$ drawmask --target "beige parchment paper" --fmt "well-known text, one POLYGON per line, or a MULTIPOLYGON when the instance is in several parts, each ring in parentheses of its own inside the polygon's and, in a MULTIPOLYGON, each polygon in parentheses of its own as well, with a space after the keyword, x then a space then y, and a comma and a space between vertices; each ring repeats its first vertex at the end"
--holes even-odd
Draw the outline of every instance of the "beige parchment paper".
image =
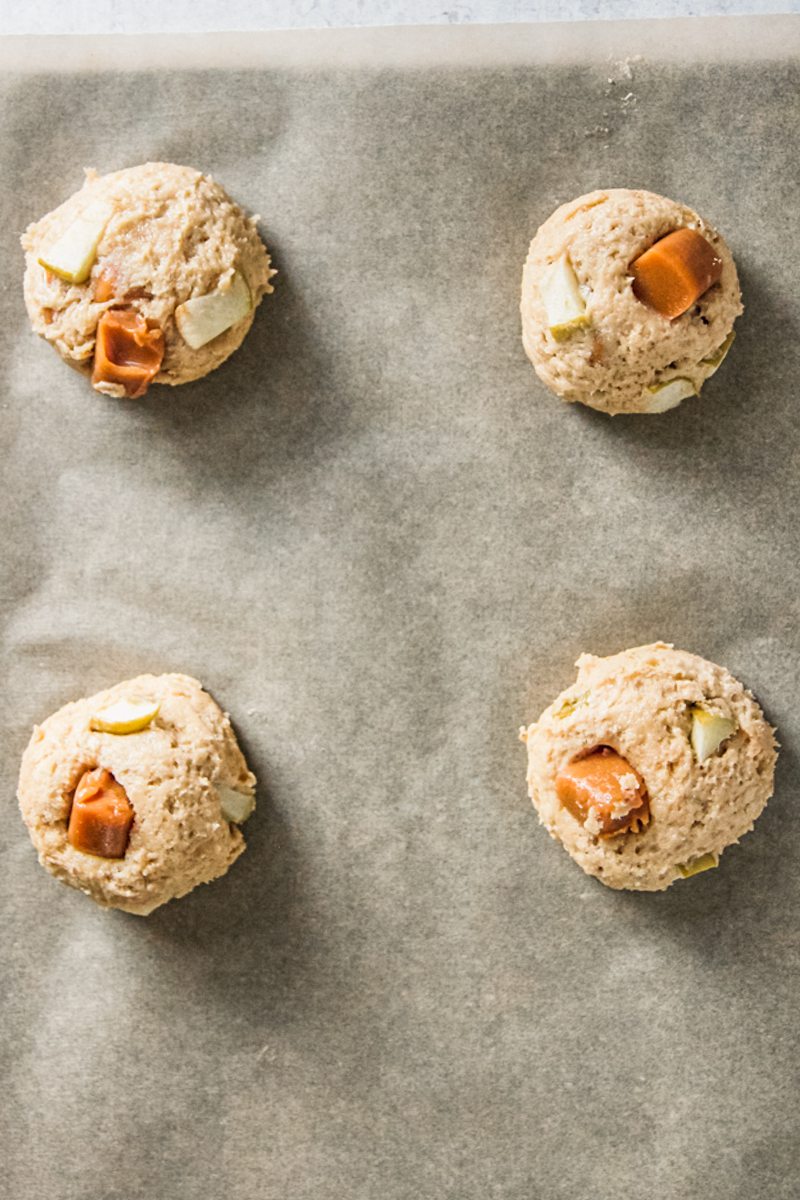
POLYGON ((490 1200, 788 1200, 798 1189, 798 665, 798 20, 761 18, 615 24, 107 39, 8 39, 0 44, 0 178, 2 434, 3 1018, 2 1193, 17 1200, 490 1200), (783 742, 776 794, 756 829, 716 870, 656 896, 611 893, 585 877, 538 826, 525 794, 525 755, 515 735, 570 681, 578 652, 606 653, 661 637, 726 664, 757 692, 783 742), (261 222, 280 273, 241 352, 204 382, 128 404, 98 398, 29 332, 21 294, 20 231, 78 187, 84 165, 105 171, 154 158, 190 164, 214 174, 261 222), (16 769, 32 725, 64 702, 144 670, 194 673, 231 713, 261 787, 246 854, 225 879, 142 920, 99 910, 40 871, 15 806, 16 769), (661 417, 610 418, 560 404, 539 386, 520 346, 517 289, 530 235, 559 202, 598 186, 643 186, 691 203, 724 231, 740 266, 746 309, 730 359, 697 400, 661 417))

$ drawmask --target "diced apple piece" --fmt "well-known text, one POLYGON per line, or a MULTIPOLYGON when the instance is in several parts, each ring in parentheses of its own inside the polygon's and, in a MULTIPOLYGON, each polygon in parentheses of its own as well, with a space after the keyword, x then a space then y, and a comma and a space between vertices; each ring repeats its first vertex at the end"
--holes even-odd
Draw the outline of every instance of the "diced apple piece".
POLYGON ((737 727, 736 723, 733 719, 710 713, 699 705, 694 705, 691 710, 692 720, 690 738, 697 762, 701 763, 714 754, 722 743, 736 731, 737 727))
POLYGON ((247 820, 254 810, 255 804, 254 795, 241 792, 223 785, 218 785, 216 789, 220 800, 220 804, 223 815, 228 822, 240 824, 247 820))
POLYGON ((683 878, 688 878, 705 871, 717 867, 719 860, 718 855, 711 853, 707 853, 681 864, 677 864, 677 869, 683 878))
POLYGON ((134 733, 143 730, 153 721, 159 710, 159 702, 144 700, 129 700, 123 699, 112 704, 92 715, 90 719, 90 728, 96 731, 121 735, 134 733))
POLYGON ((549 331, 557 341, 567 340, 576 330, 590 325, 590 320, 586 312, 586 306, 573 268, 566 253, 550 266, 543 276, 539 285, 540 295, 545 308, 549 331))
POLYGON ((175 309, 175 320, 182 337, 192 349, 198 349, 247 316, 252 307, 252 299, 248 285, 240 273, 236 271, 227 287, 186 301, 175 309))
POLYGON ((645 394, 647 405, 646 411, 650 413, 660 413, 676 407, 683 400, 697 394, 697 390, 690 379, 679 377, 665 382, 647 387, 645 394))
POLYGON ((87 280, 96 258, 97 248, 112 214, 112 208, 104 202, 94 201, 88 205, 67 228, 60 238, 47 250, 39 256, 39 263, 69 283, 80 284, 87 280))
POLYGON ((734 330, 731 332, 722 344, 714 354, 701 360, 702 365, 707 368, 706 373, 706 378, 710 378, 721 365, 728 353, 736 335, 734 330))

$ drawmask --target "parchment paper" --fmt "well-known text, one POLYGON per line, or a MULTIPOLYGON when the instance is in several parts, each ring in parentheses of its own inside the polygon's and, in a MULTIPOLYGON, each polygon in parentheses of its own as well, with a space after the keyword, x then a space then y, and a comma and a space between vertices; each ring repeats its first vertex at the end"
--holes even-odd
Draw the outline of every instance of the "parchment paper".
POLYGON ((796 554, 798 530, 798 21, 786 19, 212 38, 6 40, 2 57, 0 362, 3 370, 3 789, 4 1073, 0 1193, 16 1200, 352 1200, 653 1200, 791 1198, 798 1196, 798 727, 796 554), (753 833, 713 871, 658 895, 612 893, 585 877, 538 825, 525 793, 525 755, 516 735, 571 679, 578 652, 608 653, 660 637, 724 663, 757 692, 783 742, 775 797, 753 833), (84 164, 106 171, 149 159, 184 161, 216 175, 240 202, 259 213, 280 274, 241 352, 206 381, 128 404, 99 398, 27 329, 18 234, 78 186, 84 164), (64 702, 144 670, 195 673, 231 713, 261 787, 246 854, 225 879, 143 920, 100 910, 38 868, 14 801, 17 766, 32 725, 64 702), (739 263, 747 309, 730 359, 697 400, 661 417, 610 418, 555 401, 538 384, 520 346, 517 289, 530 235, 559 202, 597 186, 643 186, 689 202, 723 230, 739 263))

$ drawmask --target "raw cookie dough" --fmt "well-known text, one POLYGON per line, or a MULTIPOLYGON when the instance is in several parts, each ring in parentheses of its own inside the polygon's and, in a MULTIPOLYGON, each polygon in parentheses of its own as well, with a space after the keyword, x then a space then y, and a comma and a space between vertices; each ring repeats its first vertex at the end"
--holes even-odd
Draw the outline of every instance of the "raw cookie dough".
MULTIPOLYGON (((26 254, 24 295, 33 330, 52 344, 66 362, 91 376, 93 370, 98 322, 109 310, 139 314, 150 331, 163 334, 163 356, 153 381, 173 385, 190 382, 214 370, 238 348, 252 324, 254 312, 264 294, 272 291, 270 257, 257 232, 255 217, 249 219, 212 178, 188 167, 165 163, 148 163, 101 176, 89 170, 82 188, 52 212, 28 227, 21 241, 26 254), (250 301, 246 313, 196 350, 184 339, 176 322, 176 309, 188 300, 214 293, 229 294, 234 283, 250 301), (69 282, 43 265, 64 236, 85 241, 90 269, 85 282, 69 282), (101 230, 94 253, 91 248, 92 233, 101 230)), ((98 391, 119 397, 143 394, 122 383, 100 378, 93 383, 98 391)))
MULTIPOLYGON (((612 888, 652 891, 666 889, 677 879, 714 864, 722 851, 749 830, 771 796, 777 751, 773 732, 752 695, 724 668, 662 642, 627 650, 605 659, 583 654, 578 660, 578 679, 520 736, 527 743, 529 791, 542 823, 584 870, 612 888), (583 824, 559 798, 557 781, 575 764, 588 761, 588 753, 604 746, 623 758, 646 788, 646 803, 636 811, 638 831, 601 834, 591 812, 583 824), (700 743, 694 719, 699 709, 702 731, 710 725, 714 737, 700 743)), ((635 778, 626 780, 635 793, 635 778)))
POLYGON ((721 235, 687 206, 642 190, 609 189, 592 192, 558 208, 539 229, 532 240, 523 273, 521 311, 524 348, 542 382, 564 401, 579 402, 607 413, 662 412, 699 391, 703 383, 718 368, 731 343, 734 320, 743 310, 735 263, 721 235), (635 295, 630 265, 654 244, 675 230, 688 228, 701 234, 721 262, 721 277, 683 314, 670 320, 635 295), (573 281, 579 294, 571 299, 582 312, 569 320, 569 296, 566 313, 554 311, 573 281), (554 293, 549 316, 545 300, 548 287, 554 293), (573 280, 564 277, 564 264, 574 272, 573 280))
POLYGON ((175 674, 161 676, 143 675, 61 708, 34 730, 21 764, 18 795, 21 811, 42 865, 62 881, 84 892, 101 905, 141 915, 149 914, 158 906, 224 874, 246 846, 239 826, 225 819, 221 806, 232 798, 251 810, 255 780, 241 753, 229 719, 195 679, 175 674), (74 848, 67 836, 73 797, 87 771, 104 767, 124 789, 135 814, 124 858, 104 858, 74 848), (154 718, 136 733, 99 732, 91 727, 119 701, 149 702, 159 707, 154 718))

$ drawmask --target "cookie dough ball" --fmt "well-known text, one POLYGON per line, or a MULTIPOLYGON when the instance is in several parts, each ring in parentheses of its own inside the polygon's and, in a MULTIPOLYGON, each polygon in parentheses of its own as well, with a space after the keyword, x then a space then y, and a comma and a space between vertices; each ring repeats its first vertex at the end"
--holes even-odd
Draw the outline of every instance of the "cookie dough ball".
POLYGON ((144 394, 150 382, 178 385, 203 377, 222 363, 241 345, 264 293, 272 292, 270 258, 257 232, 256 219, 247 217, 217 182, 192 168, 166 163, 149 163, 101 176, 87 170, 84 186, 56 209, 28 227, 21 240, 26 256, 24 295, 33 330, 52 344, 67 363, 90 375, 94 389, 111 396, 135 398, 144 394))
POLYGON ((703 384, 719 367, 733 339, 733 323, 743 308, 734 260, 720 234, 687 206, 642 190, 612 189, 592 192, 558 208, 534 235, 523 273, 521 309, 524 348, 542 382, 562 400, 581 403, 608 413, 663 412, 700 391, 703 384))
POLYGON ((173 673, 160 676, 144 675, 63 707, 34 730, 21 764, 18 796, 22 815, 42 864, 60 880, 86 893, 100 905, 142 915, 224 874, 246 847, 239 825, 253 810, 255 780, 240 751, 229 719, 195 679, 173 673))
POLYGON ((750 829, 772 794, 776 749, 773 732, 752 695, 724 668, 659 642, 603 658, 584 655, 578 659, 578 679, 520 736, 527 743, 529 791, 541 821, 583 870, 613 888, 652 891, 668 888, 675 880, 716 865, 721 852, 750 829))

